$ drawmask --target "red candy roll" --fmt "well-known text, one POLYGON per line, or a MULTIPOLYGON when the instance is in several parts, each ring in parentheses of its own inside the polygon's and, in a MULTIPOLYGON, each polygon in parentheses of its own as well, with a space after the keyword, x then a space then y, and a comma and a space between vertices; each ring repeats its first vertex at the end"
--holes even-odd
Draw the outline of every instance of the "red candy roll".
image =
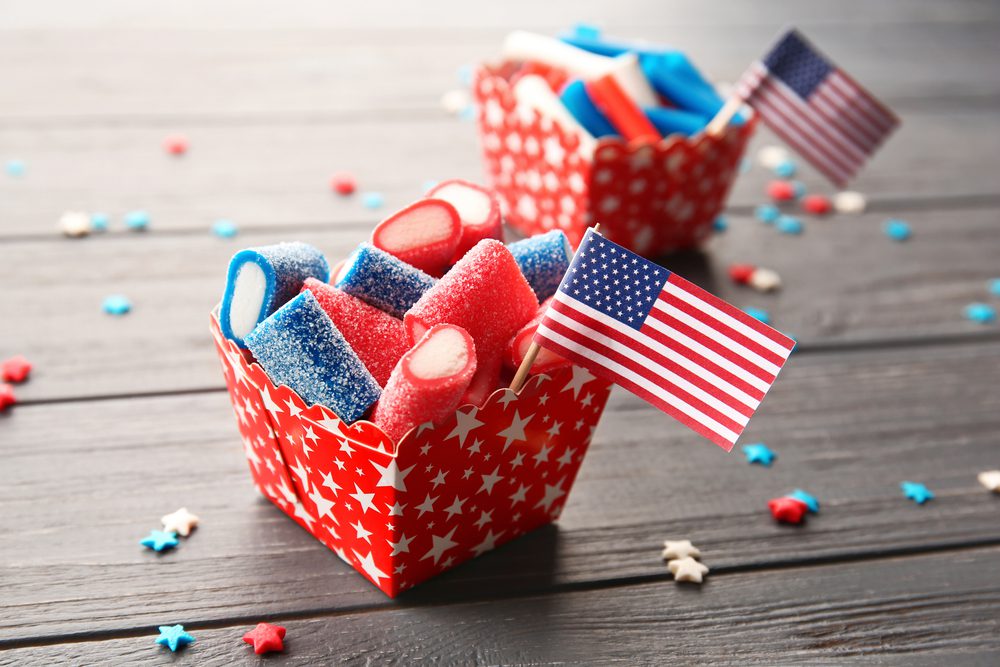
POLYGON ((503 365, 502 357, 495 356, 490 358, 479 358, 477 362, 477 370, 462 398, 461 404, 472 404, 480 408, 488 397, 502 385, 501 376, 503 365))
POLYGON ((372 421, 397 442, 414 427, 425 422, 436 422, 448 416, 458 407, 477 369, 476 350, 472 337, 461 327, 449 324, 439 324, 429 329, 412 349, 403 355, 394 369, 374 410, 372 421))
POLYGON ((320 305, 381 387, 385 385, 398 361, 409 350, 409 342, 402 321, 395 317, 328 284, 309 277, 305 282, 303 289, 311 291, 320 305))
MULTIPOLYGON (((549 306, 551 299, 547 299, 539 308, 535 317, 518 331, 509 343, 505 356, 505 361, 509 369, 516 371, 523 361, 532 342, 535 333, 549 306)), ((532 373, 544 373, 571 363, 563 357, 545 348, 540 349, 531 367, 532 373)))
POLYGON ((433 276, 441 276, 451 263, 462 236, 462 223, 456 208, 445 200, 430 198, 418 201, 397 212, 382 222, 374 229, 371 241, 374 246, 433 276))
POLYGON ((457 261, 468 251, 480 241, 484 239, 502 239, 501 215, 499 201, 493 191, 470 182, 459 179, 451 179, 439 183, 427 193, 427 197, 446 201, 456 209, 461 221, 462 231, 460 240, 451 261, 457 261))
POLYGON ((510 338, 536 314, 538 303, 534 293, 522 274, 511 252, 500 241, 487 239, 480 242, 471 250, 431 288, 427 290, 404 316, 404 321, 410 341, 417 341, 434 325, 444 323, 454 324, 465 328, 475 341, 480 359, 501 358, 510 338))
POLYGON ((632 101, 611 73, 585 83, 586 90, 593 102, 623 136, 630 140, 644 140, 655 141, 660 139, 660 133, 637 105, 632 101))

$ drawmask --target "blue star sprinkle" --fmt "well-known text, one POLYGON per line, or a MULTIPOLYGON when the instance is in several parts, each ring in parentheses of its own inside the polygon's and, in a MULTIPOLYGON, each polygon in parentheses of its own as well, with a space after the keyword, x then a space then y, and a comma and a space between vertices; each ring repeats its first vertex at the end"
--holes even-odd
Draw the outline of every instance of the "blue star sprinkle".
POLYGON ((713 229, 716 233, 720 233, 725 232, 728 228, 728 224, 727 219, 723 216, 719 216, 714 219, 713 224, 713 229))
POLYGON ((933 492, 928 489, 924 484, 907 481, 903 481, 900 485, 903 492, 906 497, 921 505, 935 497, 933 492))
POLYGON ((784 160, 776 165, 774 169, 775 175, 783 179, 789 179, 795 176, 797 169, 795 162, 791 160, 784 160))
POLYGON ((804 228, 803 224, 799 218, 787 215, 781 215, 774 223, 777 230, 782 233, 785 234, 797 235, 802 233, 804 228))
POLYGON ((220 238, 234 238, 238 233, 238 226, 230 220, 226 219, 219 219, 212 225, 212 231, 214 235, 220 238))
POLYGON ((24 175, 26 168, 24 162, 16 159, 8 160, 5 166, 6 172, 10 177, 18 178, 24 175))
POLYGON ((384 205, 384 198, 382 194, 377 192, 365 192, 362 197, 362 203, 365 208, 372 210, 380 208, 384 205))
POLYGON ((136 210, 128 213, 125 217, 124 221, 127 228, 134 231, 143 231, 147 229, 150 222, 150 216, 146 211, 136 210))
POLYGON ((754 308, 747 308, 743 311, 749 315, 765 324, 770 324, 771 320, 770 316, 768 312, 762 309, 754 308))
POLYGON ((994 278, 989 283, 989 291, 991 295, 995 296, 1000 297, 1000 278, 994 278))
POLYGON ((760 221, 766 224, 773 224, 781 215, 780 210, 774 205, 766 204, 768 205, 761 205, 756 207, 755 212, 755 217, 760 221))
POLYGON ((912 234, 910 226, 907 222, 899 219, 888 219, 883 224, 883 229, 885 234, 891 239, 897 241, 904 241, 909 239, 912 234))
POLYGON ((798 500, 806 504, 810 513, 818 513, 819 509, 819 501, 812 495, 801 489, 796 489, 791 493, 786 496, 798 500))
POLYGON ((173 652, 196 641, 195 637, 186 632, 181 624, 170 626, 159 626, 158 628, 160 635, 156 638, 155 643, 167 647, 173 652))
POLYGON ((801 181, 792 181, 792 185, 795 198, 798 199, 802 197, 806 194, 807 190, 805 184, 801 181))
POLYGON ((746 456, 747 462, 751 464, 758 463, 766 467, 769 467, 777 455, 769 449, 766 444, 762 443, 742 445, 742 450, 746 456))
POLYGON ((105 313, 112 315, 120 316, 128 313, 131 309, 131 303, 128 298, 123 295, 111 295, 104 300, 102 307, 105 313))
POLYGON ((157 530, 151 530, 149 535, 140 541, 141 545, 157 552, 161 552, 178 546, 178 541, 176 532, 168 532, 157 530))
POLYGON ((966 318, 974 322, 985 324, 996 321, 996 309, 985 303, 973 303, 965 306, 965 314, 966 318))
POLYGON ((107 230, 109 223, 109 218, 107 214, 98 212, 91 214, 91 229, 96 232, 102 232, 107 230))

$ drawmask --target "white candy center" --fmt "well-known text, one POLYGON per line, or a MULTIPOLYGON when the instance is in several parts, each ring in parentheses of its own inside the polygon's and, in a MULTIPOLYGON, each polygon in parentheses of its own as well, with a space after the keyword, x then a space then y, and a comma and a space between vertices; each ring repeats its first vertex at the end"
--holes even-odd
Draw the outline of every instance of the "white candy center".
POLYGON ((447 201, 454 206, 463 222, 474 225, 481 225, 487 221, 491 208, 491 201, 488 195, 478 190, 454 183, 445 185, 432 193, 431 197, 447 201))
POLYGON ((426 205, 415 209, 382 228, 379 232, 380 240, 383 246, 394 250, 401 251, 433 244, 449 238, 452 232, 452 219, 442 205, 426 205))
POLYGON ((253 262, 246 262, 240 268, 235 282, 230 310, 230 326, 234 335, 241 339, 247 337, 257 324, 266 290, 266 277, 260 266, 253 262))
POLYGON ((468 364, 468 349, 464 338, 460 332, 452 328, 445 328, 436 332, 413 350, 408 359, 409 371, 417 378, 429 380, 453 376, 460 372, 468 364))

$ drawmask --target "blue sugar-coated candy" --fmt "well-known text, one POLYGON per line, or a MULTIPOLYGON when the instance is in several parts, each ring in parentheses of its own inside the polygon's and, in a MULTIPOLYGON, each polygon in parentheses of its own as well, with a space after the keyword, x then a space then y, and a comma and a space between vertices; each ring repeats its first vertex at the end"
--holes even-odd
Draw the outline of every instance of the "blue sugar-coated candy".
POLYGON ((785 215, 780 215, 774 224, 777 230, 782 233, 785 234, 797 235, 802 233, 804 228, 803 224, 800 219, 793 216, 785 215))
POLYGON ((326 259, 318 249, 305 243, 295 242, 245 249, 235 254, 229 264, 226 287, 219 314, 219 321, 222 334, 244 348, 244 338, 262 321, 299 292, 307 278, 312 277, 323 282, 329 281, 330 269, 326 259))
POLYGON ((117 294, 106 297, 102 304, 102 308, 106 314, 120 316, 129 313, 132 307, 130 300, 126 296, 117 294))
POLYGON ((420 297, 436 283, 435 279, 416 268, 367 243, 362 243, 345 262, 334 280, 336 287, 382 310, 400 318, 418 301, 420 297))
POLYGON ((124 220, 124 221, 127 228, 134 231, 143 231, 148 228, 150 221, 150 217, 148 213, 144 211, 138 210, 127 213, 124 220))
POLYGON ((780 210, 774 205, 767 204, 763 205, 757 206, 755 210, 755 216, 758 220, 767 224, 772 224, 777 221, 781 214, 780 210))
POLYGON ((109 216, 104 213, 99 212, 91 214, 91 229, 96 232, 102 232, 107 230, 109 223, 109 216))
POLYGON ((295 297, 262 322, 246 337, 245 342, 257 361, 275 384, 284 384, 293 390, 308 404, 318 403, 327 406, 346 422, 352 422, 362 417, 381 395, 381 388, 355 352, 318 303, 312 292, 307 290, 295 297))
MULTIPOLYGON (((698 113, 709 118, 714 117, 722 107, 724 102, 715 89, 699 72, 682 52, 666 52, 655 54, 640 55, 640 66, 654 89, 682 109, 698 113)), ((733 118, 733 124, 741 123, 741 118, 733 118)))
POLYGON ((965 307, 965 316, 971 321, 984 324, 994 322, 997 318, 996 309, 991 305, 984 303, 971 303, 965 307))
POLYGON ((560 95, 560 99, 576 120, 592 135, 598 138, 606 136, 617 136, 618 132, 592 101, 586 90, 584 82, 580 80, 575 80, 565 86, 560 95))
POLYGON ((647 107, 642 110, 646 116, 663 136, 667 136, 677 133, 687 136, 695 134, 703 129, 709 120, 700 114, 664 107, 647 107))
POLYGON ((568 269, 573 255, 573 251, 565 234, 558 229, 544 234, 534 236, 508 245, 509 249, 522 273, 534 292, 540 303, 554 294, 568 269))
POLYGON ((904 241, 909 239, 912 233, 910 226, 907 222, 899 219, 888 219, 883 224, 883 228, 886 235, 890 238, 896 241, 904 241))
POLYGON ((791 160, 783 160, 774 167, 774 172, 777 177, 784 179, 789 179, 795 176, 797 169, 795 162, 791 160))

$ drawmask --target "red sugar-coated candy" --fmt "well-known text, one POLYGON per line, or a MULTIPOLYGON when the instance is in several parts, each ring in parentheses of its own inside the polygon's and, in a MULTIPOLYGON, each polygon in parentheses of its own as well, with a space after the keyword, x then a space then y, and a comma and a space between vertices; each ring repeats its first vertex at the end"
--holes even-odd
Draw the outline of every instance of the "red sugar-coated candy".
POLYGON ((262 622, 257 625, 253 630, 249 631, 243 635, 243 641, 252 645, 255 653, 259 655, 274 651, 280 652, 283 651, 283 640, 286 634, 286 628, 262 622))
POLYGON ((337 172, 331 177, 330 184, 331 189, 342 195, 349 195, 355 192, 357 186, 355 178, 350 174, 346 172, 337 172))
MULTIPOLYGON (((551 298, 542 303, 535 317, 519 330, 511 340, 508 346, 505 356, 505 362, 510 369, 516 371, 523 361, 532 342, 534 335, 548 308, 551 298)), ((541 348, 538 353, 531 367, 531 374, 543 373, 571 364, 565 358, 545 348, 541 348)))
POLYGON ((752 275, 756 270, 755 266, 747 264, 734 264, 729 267, 728 272, 731 279, 738 284, 747 284, 749 281, 752 275))
POLYGON ((806 212, 817 215, 824 215, 828 213, 832 210, 832 204, 828 197, 818 194, 806 195, 802 200, 802 207, 806 212))
POLYGON ((501 357, 484 358, 480 357, 477 362, 477 370, 470 383, 468 388, 462 398, 461 404, 471 403, 476 406, 481 406, 492 393, 502 386, 502 376, 503 363, 501 357))
POLYGON ((14 393, 12 385, 7 384, 0 384, 0 412, 17 403, 17 399, 14 393))
POLYGON ((460 216, 462 227, 462 235, 453 259, 456 263, 462 256, 483 239, 502 239, 502 221, 499 200, 493 191, 470 182, 459 179, 451 179, 439 183, 427 193, 427 197, 445 200, 454 206, 460 216))
POLYGON ((767 186, 767 195, 775 201, 792 201, 795 197, 795 190, 792 182, 781 180, 772 180, 767 186))
POLYGON ((787 497, 773 498, 767 502, 773 518, 780 522, 797 524, 801 523, 809 507, 803 502, 794 498, 787 497))
POLYGON ((429 329, 414 347, 402 357, 394 369, 374 410, 372 421, 398 443, 414 426, 428 422, 436 422, 450 415, 459 405, 476 371, 477 365, 475 344, 469 333, 457 325, 440 324, 429 329))
POLYGON ((428 198, 416 202, 388 217, 374 229, 371 240, 374 246, 433 276, 441 276, 451 263, 462 236, 462 225, 459 215, 454 206, 443 200, 428 198))
POLYGON ((476 245, 430 289, 426 291, 403 317, 410 342, 419 340, 430 327, 444 322, 463 327, 474 339, 480 359, 501 358, 511 337, 536 314, 538 303, 533 291, 523 276, 510 251, 500 241, 487 239, 476 245))
POLYGON ((4 382, 19 383, 25 381, 28 377, 32 368, 31 364, 24 356, 18 355, 3 361, 0 365, 0 377, 4 382))
POLYGON ((334 287, 313 278, 307 278, 302 289, 312 292, 320 306, 330 318, 380 386, 384 386, 397 363, 410 346, 402 321, 383 311, 334 287))
POLYGON ((186 138, 182 136, 168 136, 163 143, 164 148, 169 154, 178 156, 183 155, 188 151, 188 142, 186 138))

